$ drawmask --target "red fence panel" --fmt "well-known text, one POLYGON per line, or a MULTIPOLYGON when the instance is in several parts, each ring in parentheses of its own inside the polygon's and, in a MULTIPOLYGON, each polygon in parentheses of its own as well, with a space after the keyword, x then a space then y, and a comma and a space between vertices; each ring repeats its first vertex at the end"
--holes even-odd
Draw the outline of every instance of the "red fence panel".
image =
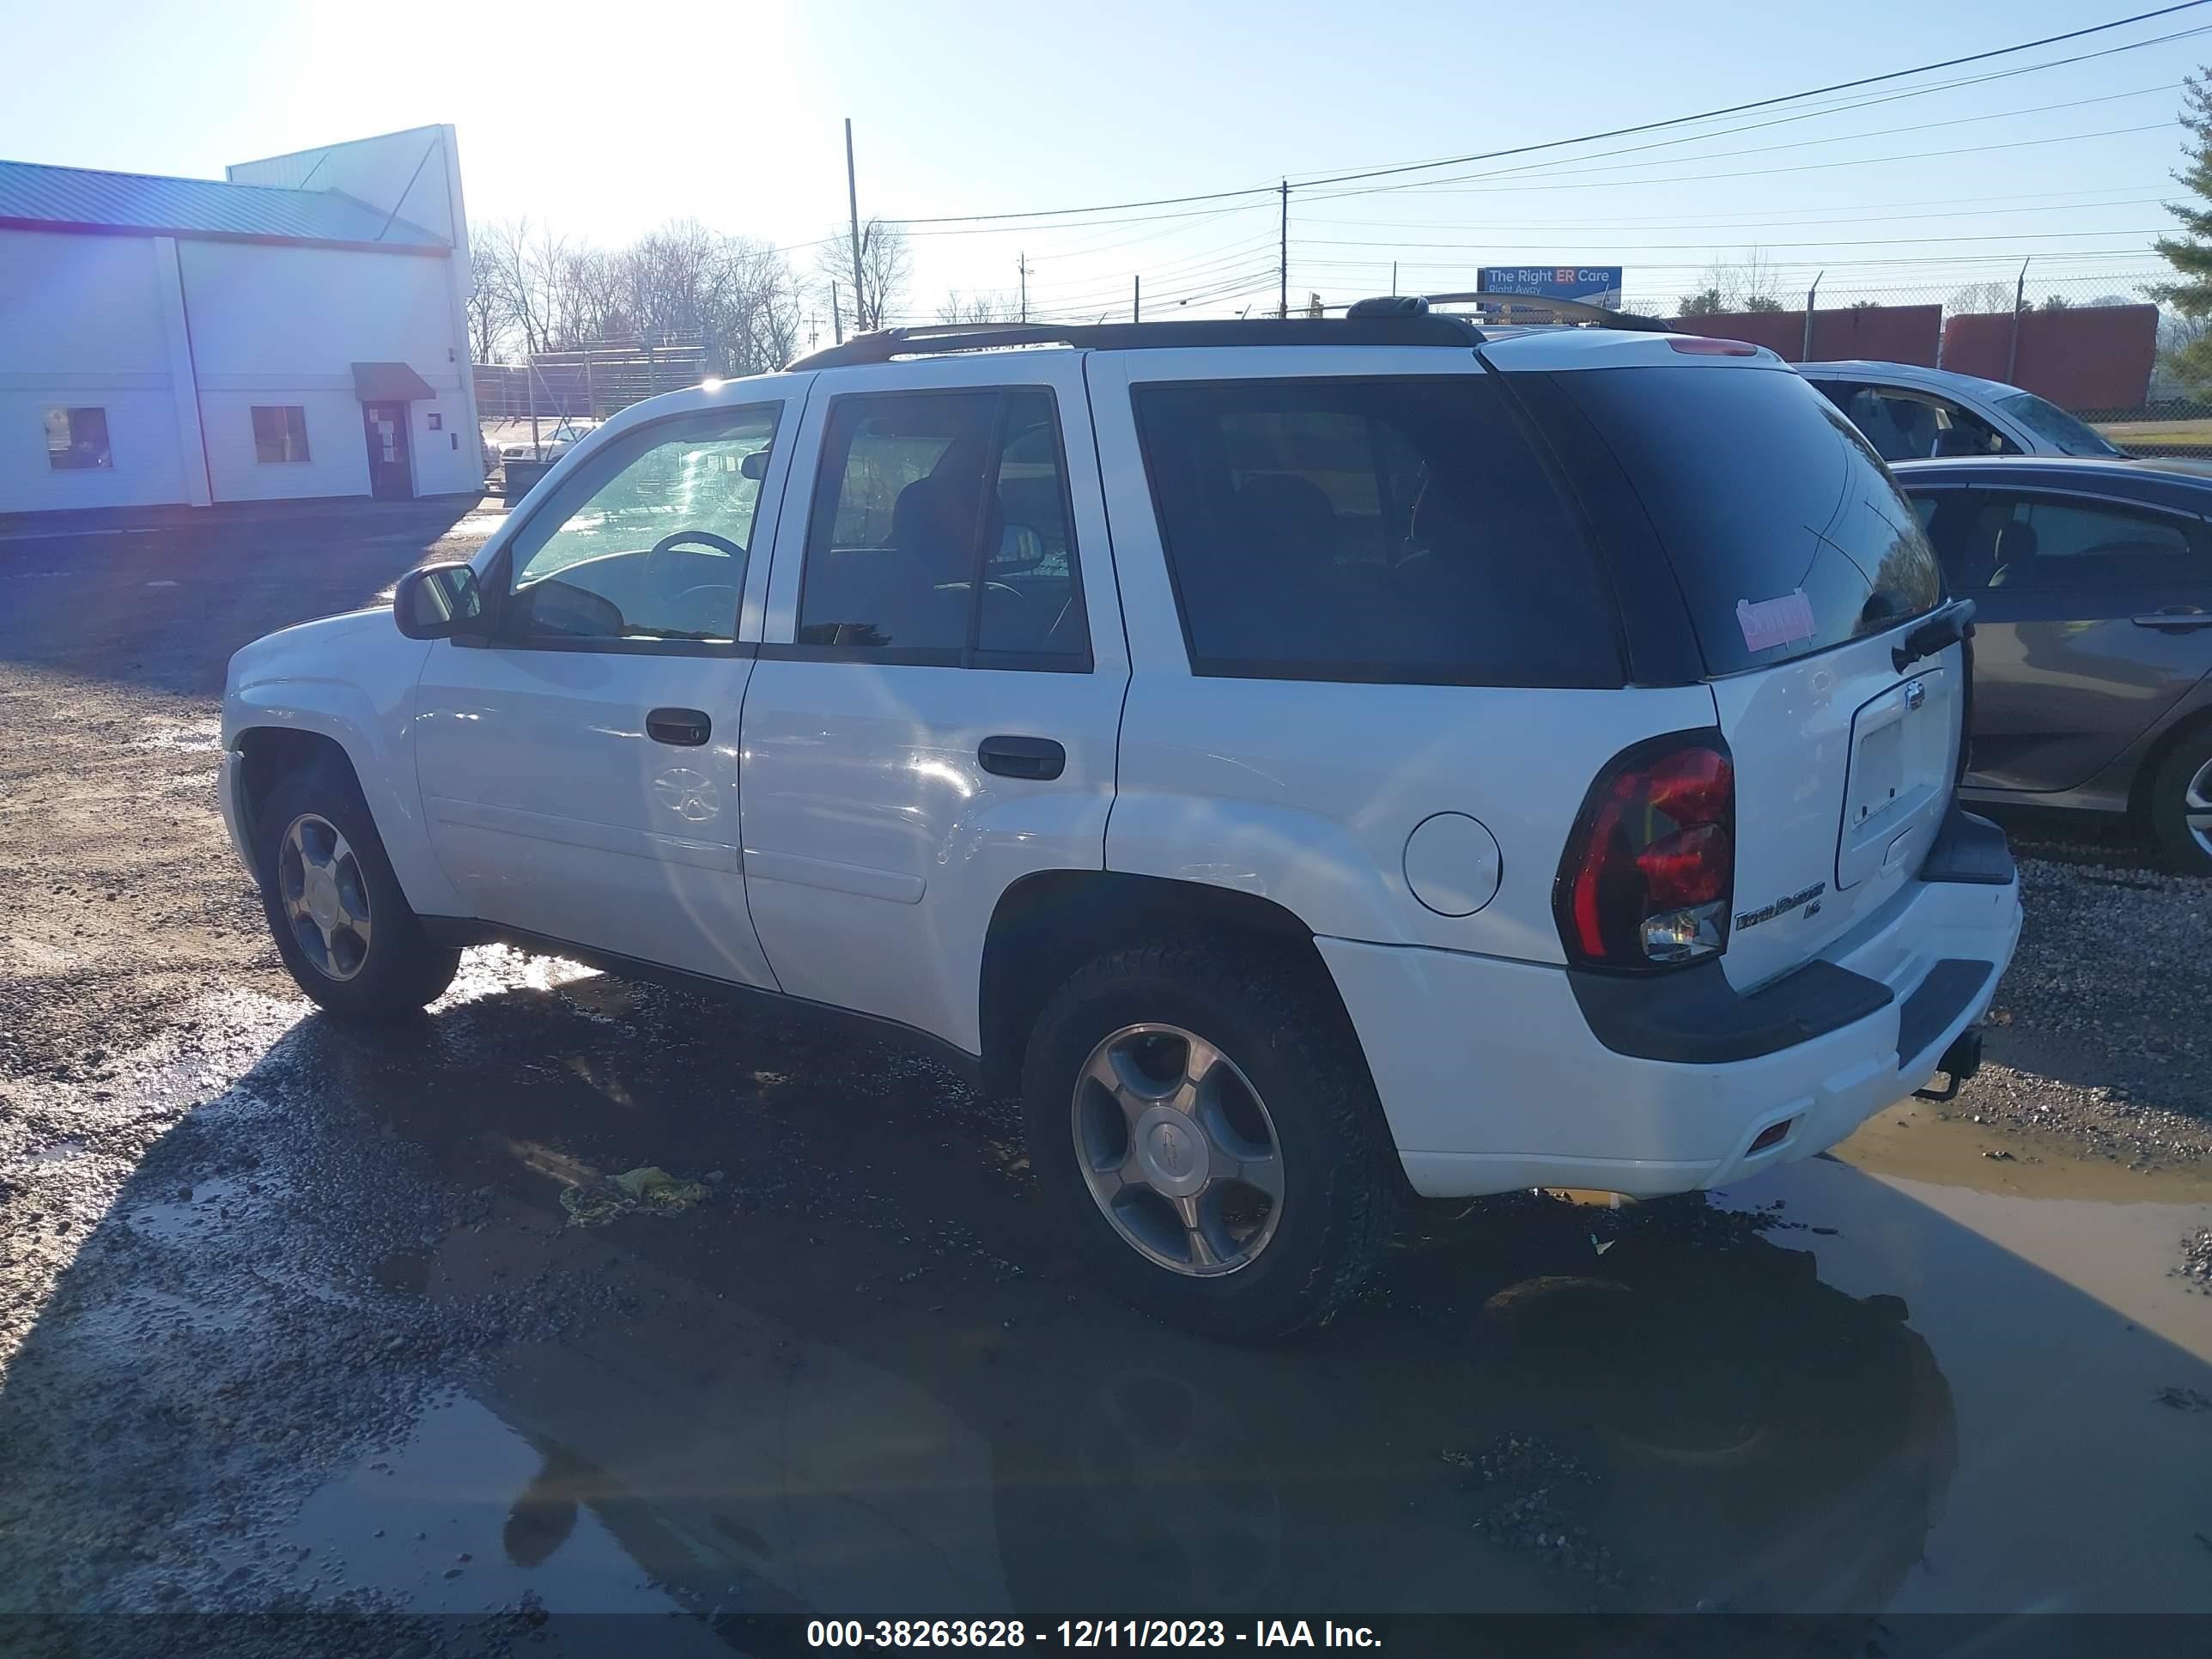
POLYGON ((2013 343, 2014 316, 2005 313, 1954 315, 1943 325, 1943 368, 2015 384, 2070 410, 2114 410, 2136 407, 2145 400, 2155 356, 2158 309, 2151 304, 2024 311, 2019 313, 2016 360, 2013 343))
POLYGON ((1942 341, 1942 308, 1940 305, 1850 307, 1814 311, 1810 362, 1859 359, 1934 367, 1942 341))
MULTIPOLYGON (((1942 307, 1932 305, 1814 310, 1811 361, 1860 358, 1934 367, 1942 336, 1942 307)), ((1800 311, 1717 313, 1673 319, 1668 325, 1680 332, 1741 340, 1765 347, 1790 362, 1804 361, 1805 313, 1800 311)))

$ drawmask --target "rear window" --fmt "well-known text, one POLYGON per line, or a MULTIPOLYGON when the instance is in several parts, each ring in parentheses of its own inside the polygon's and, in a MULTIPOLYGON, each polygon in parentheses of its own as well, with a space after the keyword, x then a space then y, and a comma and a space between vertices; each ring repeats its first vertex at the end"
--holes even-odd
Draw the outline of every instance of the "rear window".
POLYGON ((1717 675, 1772 665, 1893 628, 1938 606, 1943 596, 1938 565, 1916 515, 1864 439, 1821 394, 1790 372, 1688 364, 1565 372, 1556 380, 1601 432, 1641 500, 1687 600, 1708 672, 1717 675))
POLYGON ((1620 686, 1623 676, 1613 615, 1582 530, 1490 379, 1262 380, 1139 386, 1133 393, 1141 441, 1194 672, 1211 675, 1442 684, 1620 686))

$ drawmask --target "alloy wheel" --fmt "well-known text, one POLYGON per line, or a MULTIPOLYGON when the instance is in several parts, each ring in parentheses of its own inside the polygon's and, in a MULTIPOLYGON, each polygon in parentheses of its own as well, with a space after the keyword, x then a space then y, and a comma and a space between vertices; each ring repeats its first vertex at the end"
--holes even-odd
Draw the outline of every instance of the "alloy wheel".
POLYGON ((371 939, 371 908, 361 863, 343 834, 328 819, 309 812, 295 818, 287 829, 279 850, 277 879, 282 911, 302 955, 321 975, 340 982, 356 978, 367 962, 371 939))
POLYGON ((2185 829, 2200 850, 2208 857, 2212 857, 2212 759, 2208 759, 2191 777, 2185 788, 2182 805, 2185 829))
POLYGON ((1273 1121, 1250 1079, 1231 1060, 1197 1034, 1176 1025, 1148 1023, 1123 1026, 1097 1044, 1081 1070, 1073 1093, 1071 1120, 1080 1170, 1103 1213, 1131 1246, 1156 1265, 1190 1277, 1220 1277, 1249 1266, 1277 1231, 1284 1192, 1284 1161, 1273 1121))

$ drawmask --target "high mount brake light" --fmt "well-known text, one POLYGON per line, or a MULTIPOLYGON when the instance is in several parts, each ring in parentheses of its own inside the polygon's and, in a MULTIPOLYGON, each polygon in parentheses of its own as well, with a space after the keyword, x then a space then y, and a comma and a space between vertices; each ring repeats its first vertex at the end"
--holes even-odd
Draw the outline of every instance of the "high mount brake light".
POLYGON ((1752 343, 1728 339, 1698 337, 1680 337, 1669 340, 1672 350, 1682 355, 1749 357, 1757 356, 1759 348, 1752 343))
POLYGON ((1568 957, 1583 965, 1642 969, 1680 964, 1718 953, 1726 945, 1734 877, 1735 784, 1731 758, 1717 731, 1676 734, 1634 745, 1611 762, 1592 786, 1568 841, 1555 885, 1555 911, 1568 957))

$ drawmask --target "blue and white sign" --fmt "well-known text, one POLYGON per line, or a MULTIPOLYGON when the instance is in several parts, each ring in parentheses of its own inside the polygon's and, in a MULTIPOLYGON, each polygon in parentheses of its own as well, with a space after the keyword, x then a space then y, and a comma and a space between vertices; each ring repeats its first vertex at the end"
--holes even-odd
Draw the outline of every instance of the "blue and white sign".
POLYGON ((1482 292, 1523 294, 1547 298, 1573 300, 1618 308, 1623 295, 1623 267, 1564 266, 1483 267, 1478 271, 1478 287, 1482 292))

